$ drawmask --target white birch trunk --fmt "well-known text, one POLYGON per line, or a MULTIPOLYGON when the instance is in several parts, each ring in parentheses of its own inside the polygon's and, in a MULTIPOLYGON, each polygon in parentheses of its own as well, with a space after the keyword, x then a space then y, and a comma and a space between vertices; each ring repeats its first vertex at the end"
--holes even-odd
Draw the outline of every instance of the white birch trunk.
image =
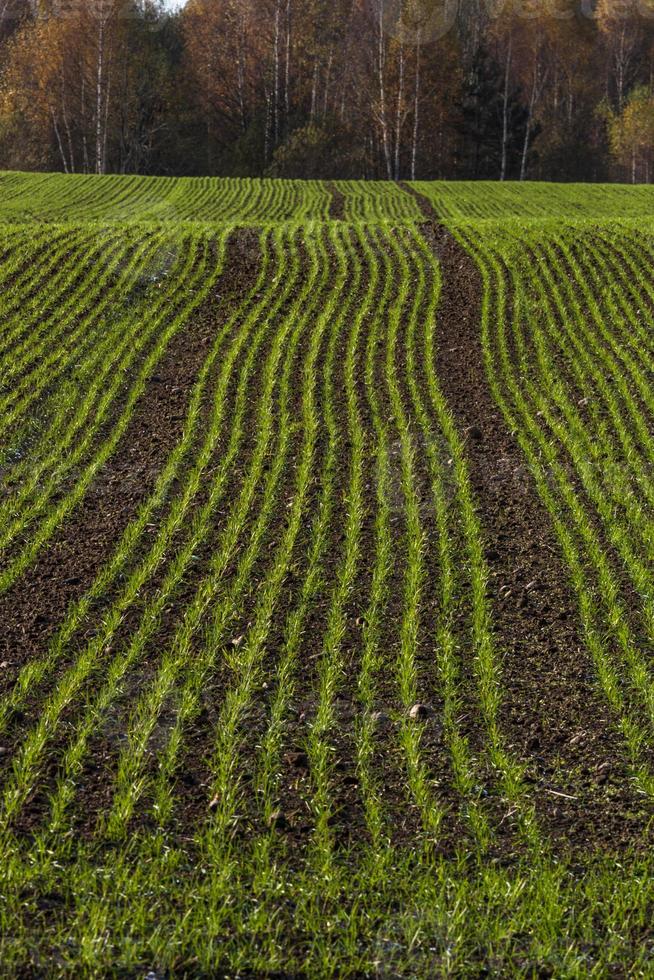
POLYGON ((86 100, 86 83, 83 71, 81 74, 81 99, 80 103, 81 107, 82 144, 83 164, 83 172, 87 174, 90 173, 90 166, 88 146, 87 133, 86 100))
POLYGON ((378 79, 380 102, 380 122, 382 134, 382 144, 387 176, 388 181, 392 179, 392 165, 389 141, 389 132, 388 128, 386 91, 384 74, 385 64, 384 32, 383 25, 385 0, 378 0, 379 4, 378 39, 378 79))
POLYGON ((105 45, 105 28, 104 9, 98 14, 98 42, 96 80, 96 129, 95 168, 97 174, 103 174, 103 169, 102 155, 103 147, 103 92, 105 45))
POLYGON ((318 62, 316 58, 314 63, 314 67, 311 100, 310 121, 312 125, 315 121, 317 97, 318 75, 318 62))
POLYGON ((61 79, 61 91, 62 117, 66 134, 68 147, 70 171, 73 173, 75 172, 75 163, 71 129, 68 118, 65 79, 62 72, 61 79))
POLYGON ((526 127, 521 160, 520 180, 523 181, 526 179, 527 164, 530 140, 530 132, 534 106, 536 97, 537 81, 535 74, 533 81, 526 123, 526 127))
POLYGON ((272 118, 271 97, 266 84, 265 89, 266 117, 264 139, 264 168, 268 164, 270 157, 271 124, 272 118))
POLYGON ((107 154, 108 132, 108 122, 110 102, 111 84, 111 77, 108 73, 106 86, 104 112, 103 133, 102 173, 107 173, 107 154))
POLYGON ((417 34, 416 59, 415 89, 414 96, 414 115, 412 145, 411 160, 411 180, 416 181, 416 175, 417 150, 419 138, 419 127, 421 68, 421 29, 419 28, 417 34))
POLYGON ((69 168, 59 128, 54 110, 51 107, 51 116, 55 133, 64 171, 67 175, 69 172, 69 168))
POLYGON ((332 71, 333 63, 333 46, 330 51, 327 68, 325 83, 323 102, 322 115, 323 121, 326 117, 327 113, 332 71))
POLYGON ((237 83, 239 110, 240 114, 242 132, 245 133, 247 128, 245 104, 245 96, 244 92, 245 88, 245 54, 244 31, 243 23, 241 18, 238 25, 238 37, 237 44, 238 48, 237 61, 237 83))

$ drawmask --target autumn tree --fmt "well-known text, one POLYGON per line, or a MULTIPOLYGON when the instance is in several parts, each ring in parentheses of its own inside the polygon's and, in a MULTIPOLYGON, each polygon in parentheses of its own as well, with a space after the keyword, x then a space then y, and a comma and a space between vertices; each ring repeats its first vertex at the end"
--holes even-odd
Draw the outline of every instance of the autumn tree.
POLYGON ((633 183, 638 181, 649 182, 654 174, 654 95, 648 87, 641 86, 634 89, 626 99, 621 112, 609 114, 610 145, 612 157, 620 169, 620 173, 633 183))
POLYGON ((33 20, 21 28, 10 44, 3 79, 0 107, 0 123, 4 158, 8 166, 15 152, 28 153, 31 166, 56 167, 70 173, 132 172, 146 169, 156 135, 163 123, 167 66, 158 46, 158 32, 153 30, 158 10, 151 3, 118 0, 55 0, 41 3, 33 20), (9 146, 11 135, 17 143, 9 146))
POLYGON ((0 0, 0 166, 91 173, 227 174, 404 179, 446 177, 605 179, 613 174, 650 180, 647 92, 654 89, 654 0, 191 0, 173 17, 158 0, 0 0))

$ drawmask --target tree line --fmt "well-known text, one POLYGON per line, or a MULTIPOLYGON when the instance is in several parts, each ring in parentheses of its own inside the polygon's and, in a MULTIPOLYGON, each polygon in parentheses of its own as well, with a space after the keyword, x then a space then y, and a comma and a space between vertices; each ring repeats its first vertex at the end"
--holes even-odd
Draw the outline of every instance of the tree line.
POLYGON ((654 0, 325 0, 191 0, 173 14, 158 0, 0 0, 0 168, 61 171, 72 173, 275 176, 314 178, 623 180, 649 182, 654 174, 654 0))

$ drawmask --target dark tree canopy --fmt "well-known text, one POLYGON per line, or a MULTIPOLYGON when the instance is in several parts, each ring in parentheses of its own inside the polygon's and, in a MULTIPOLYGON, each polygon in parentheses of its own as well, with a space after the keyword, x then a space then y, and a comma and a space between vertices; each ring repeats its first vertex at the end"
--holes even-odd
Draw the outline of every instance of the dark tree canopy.
POLYGON ((654 112, 654 22, 634 0, 600 0, 594 5, 525 0, 499 4, 481 0, 190 0, 176 13, 157 0, 0 0, 0 167, 17 169, 194 175, 270 175, 313 178, 461 178, 650 181, 654 151, 651 135, 654 112))

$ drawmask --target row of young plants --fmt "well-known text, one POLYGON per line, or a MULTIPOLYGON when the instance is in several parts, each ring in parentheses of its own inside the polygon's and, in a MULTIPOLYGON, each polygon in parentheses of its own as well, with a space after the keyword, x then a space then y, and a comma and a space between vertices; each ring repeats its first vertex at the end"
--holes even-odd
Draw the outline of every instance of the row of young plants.
MULTIPOLYGON (((595 223, 626 219, 638 219, 650 211, 654 202, 654 196, 650 185, 555 184, 542 182, 437 182, 417 182, 411 186, 432 203, 439 218, 446 223, 454 225, 467 224, 478 232, 485 230, 483 222, 518 223, 552 219, 559 221, 584 220, 595 223)), ((488 228, 488 234, 493 235, 493 228, 488 228)))
MULTIPOLYGON (((580 227, 562 233, 560 226, 546 228, 540 223, 533 229, 508 228, 493 237, 466 241, 479 261, 485 287, 484 334, 487 368, 495 394, 512 429, 518 432, 522 447, 555 526, 577 594, 587 647, 593 658, 599 681, 626 740, 634 771, 643 792, 651 796, 654 785, 647 761, 652 729, 652 684, 646 650, 651 642, 650 572, 644 559, 651 522, 647 468, 651 463, 651 399, 646 381, 652 346, 644 334, 637 349, 633 344, 638 316, 646 324, 649 302, 646 288, 632 285, 634 294, 629 300, 624 273, 605 265, 595 241, 612 251, 613 243, 632 239, 631 230, 586 228, 583 247, 579 248, 580 227), (628 595, 638 597, 635 609, 628 595), (509 295, 514 315, 509 315, 509 295)), ((645 280, 650 245, 641 250, 641 281, 645 280)))
MULTIPOLYGON (((216 331, 188 397, 182 429, 150 491, 85 594, 72 602, 42 656, 26 665, 0 702, 0 740, 10 735, 18 747, 0 786, 0 952, 11 969, 55 956, 62 972, 124 970, 333 974, 470 975, 484 966, 521 976, 542 968, 563 976, 602 976, 616 960, 642 973, 651 952, 646 939, 649 864, 632 859, 622 879, 608 859, 588 862, 583 880, 548 851, 522 773, 501 732, 502 652, 495 643, 484 542, 461 437, 435 373, 441 270, 418 226, 424 219, 415 198, 399 187, 340 184, 348 220, 290 227, 284 217, 296 188, 264 189, 258 208, 279 208, 281 224, 256 232, 259 265, 243 295, 233 296, 219 278, 240 238, 228 229, 181 234, 161 290, 153 283, 139 312, 138 332, 152 326, 153 346, 191 323, 200 304, 216 312, 216 331), (344 754, 355 777, 351 798, 361 835, 344 846, 340 760, 344 754), (493 860, 500 823, 510 823, 515 860, 505 868, 493 860), (183 778, 186 768, 201 772, 200 803, 188 810, 183 778), (283 823, 288 793, 302 801, 305 829, 283 823), (306 756, 306 774, 289 782, 287 754, 292 747, 306 756), (446 858, 439 852, 454 819, 463 829, 460 847, 446 858), (410 842, 397 833, 406 813, 412 815, 410 842), (429 718, 409 712, 420 701, 432 704, 429 718)), ((483 345, 492 389, 534 469, 579 592, 580 614, 603 687, 622 727, 644 792, 651 686, 640 633, 649 629, 649 569, 641 557, 650 532, 648 488, 641 499, 624 492, 648 474, 649 262, 628 225, 580 238, 554 223, 496 225, 483 218, 483 235, 468 223, 455 229, 483 272, 483 345), (644 596, 638 628, 621 594, 615 554, 644 596)), ((173 230, 133 228, 97 243, 96 232, 54 227, 61 261, 46 272, 47 236, 36 240, 32 270, 5 245, 0 272, 34 299, 29 322, 6 321, 27 359, 31 334, 44 350, 24 370, 34 370, 51 349, 54 381, 33 403, 48 408, 37 480, 21 460, 12 460, 7 515, 39 532, 46 525, 55 445, 90 465, 107 443, 92 433, 100 401, 91 393, 96 373, 134 328, 126 314, 108 346, 96 321, 91 267, 115 265, 118 284, 135 284, 173 230), (78 396, 65 408, 66 350, 69 337, 81 365, 78 396), (59 308, 78 291, 67 325, 40 318, 38 295, 54 282, 45 308, 59 308)), ((197 183, 191 206, 211 208, 212 182, 197 183)), ((304 203, 324 216, 329 196, 310 188, 304 203)), ((134 413, 143 386, 113 395, 119 414, 135 390, 134 413)), ((60 525, 82 498, 74 482, 60 525)), ((469 200, 483 211, 488 195, 481 187, 469 200)), ((156 369, 145 348, 139 364, 156 369)))
MULTIPOLYGON (((274 391, 282 383, 282 400, 288 400, 294 347, 285 349, 285 370, 280 381, 277 370, 289 331, 296 344, 325 288, 329 268, 312 247, 311 272, 281 321, 266 362, 264 396, 258 411, 257 447, 241 494, 230 507, 232 517, 224 532, 224 545, 213 560, 210 574, 185 613, 169 656, 164 658, 159 676, 140 702, 131 730, 130 747, 137 754, 123 753, 119 772, 117 800, 107 825, 111 836, 118 834, 118 821, 127 822, 124 806, 133 807, 139 797, 128 782, 128 772, 134 772, 142 731, 165 698, 167 686, 176 674, 189 673, 188 643, 202 624, 202 616, 222 592, 225 567, 238 548, 270 448, 270 439, 277 430, 281 449, 266 484, 267 490, 251 545, 241 562, 242 570, 236 580, 243 587, 250 585, 248 575, 278 491, 293 425, 279 425, 271 401, 274 391)), ((165 603, 209 528, 210 518, 229 487, 230 463, 239 462, 238 450, 243 434, 237 424, 246 412, 258 344, 251 344, 238 381, 237 407, 228 441, 229 447, 222 470, 203 509, 192 516, 190 538, 174 559, 163 588, 155 597, 142 620, 143 627, 131 635, 128 653, 115 658, 97 698, 82 717, 63 761, 63 776, 53 799, 54 827, 61 827, 65 814, 66 797, 70 798, 71 777, 79 768, 99 710, 108 708, 119 691, 118 685, 129 668, 134 665, 165 603)), ((43 707, 37 729, 30 735, 13 767, 13 777, 4 793, 5 815, 9 821, 24 798, 42 760, 48 739, 54 737, 61 714, 87 679, 95 656, 97 660, 111 632, 107 628, 73 664, 43 707)), ((298 282, 300 270, 299 236, 274 232, 274 244, 267 241, 261 274, 249 301, 250 308, 236 340, 242 347, 253 332, 259 346, 298 282), (274 287, 278 277, 269 275, 273 270, 283 275, 285 286, 281 293, 274 287), (276 254, 272 270, 270 258, 271 243, 276 254), (263 302, 258 290, 265 289, 263 302)), ((199 478, 214 454, 225 401, 216 400, 211 436, 202 453, 198 469, 190 474, 190 486, 182 497, 183 509, 174 506, 169 516, 179 523, 199 490, 199 478)), ((61 633, 42 665, 31 664, 22 676, 22 694, 32 696, 34 685, 52 669, 63 652, 61 633)), ((215 630, 225 629, 239 593, 232 591, 222 599, 222 616, 214 614, 215 630)), ((144 583, 144 574, 154 570, 150 553, 127 592, 133 599, 144 583)), ((192 713, 192 696, 198 694, 194 676, 186 679, 186 710, 192 713)), ((236 358, 236 352, 222 375, 217 391, 223 394, 236 358)), ((70 622, 63 632, 69 642, 72 632, 70 622)), ((80 609, 73 612, 76 626, 80 621, 80 609)), ((170 519, 166 530, 169 538, 174 529, 170 519)), ((212 645, 209 651, 214 658, 220 648, 212 645)), ((311 471, 308 460, 304 467, 305 479, 311 471)), ((115 629, 119 624, 120 613, 112 618, 115 629)), ((13 708, 21 700, 13 694, 13 708)), ((282 411, 282 422, 287 421, 287 410, 282 411)), ((158 556, 159 562, 165 554, 160 546, 158 556)), ((174 768, 174 753, 168 763, 174 768)))
MULTIPOLYGON (((38 362, 29 378, 28 401, 40 393, 39 384, 50 387, 54 376, 62 380, 53 397, 52 429, 45 427, 39 445, 30 447, 30 476, 7 501, 7 541, 21 531, 20 545, 14 552, 8 551, 0 577, 0 591, 9 589, 36 558, 61 523, 83 499, 102 467, 117 449, 149 379, 171 340, 208 295, 219 266, 212 265, 211 242, 207 235, 172 235, 165 243, 157 242, 156 248, 172 248, 176 258, 170 272, 132 298, 134 285, 148 268, 147 261, 152 259, 153 247, 146 239, 130 259, 126 253, 117 283, 113 262, 98 278, 106 294, 89 309, 71 310, 71 320, 79 312, 79 321, 72 330, 76 342, 80 340, 75 329, 95 325, 97 341, 84 348, 62 344, 38 362), (112 305, 109 288, 125 288, 124 307, 112 305)), ((95 282, 96 277, 89 276, 83 282, 95 282)), ((83 304, 84 288, 80 283, 83 304)))
MULTIPOLYGON (((148 264, 163 243, 148 236, 125 242, 113 236, 105 245, 86 239, 60 265, 31 303, 25 303, 24 314, 17 314, 22 343, 11 343, 8 337, 5 349, 7 392, 1 400, 3 414, 0 431, 17 462, 5 470, 3 483, 8 492, 2 507, 2 533, 0 547, 5 548, 12 541, 18 527, 23 529, 30 524, 31 512, 36 511, 35 490, 40 491, 43 502, 47 504, 46 480, 63 457, 69 469, 77 464, 79 453, 66 456, 94 409, 105 379, 116 369, 121 353, 135 341, 134 321, 124 311, 134 314, 129 302, 135 286, 147 273, 148 264), (125 301, 117 303, 111 288, 116 284, 125 291, 125 301), (87 396, 83 404, 77 395, 80 390, 87 396)), ((64 471, 58 468, 55 479, 64 480, 64 471)))
POLYGON ((326 219, 332 198, 325 183, 286 180, 231 178, 188 178, 43 174, 0 174, 0 220, 7 223, 75 222, 80 221, 100 224, 133 222, 159 224, 189 222, 268 226, 281 222, 296 223, 326 219))
MULTIPOLYGON (((175 222, 221 223, 260 226, 286 221, 295 223, 327 219, 332 201, 331 187, 326 182, 238 178, 188 178, 5 173, 0 175, 0 219, 4 222, 142 222, 158 223, 175 222)), ((598 220, 637 218, 652 206, 652 192, 649 186, 545 184, 541 183, 455 182, 415 183, 414 187, 429 196, 442 218, 458 222, 559 217, 598 220)), ((417 223, 421 217, 415 201, 401 186, 387 182, 336 181, 333 187, 345 196, 345 221, 417 223)))
MULTIPOLYGON (((517 766, 505 748, 497 723, 501 678, 486 595, 487 569, 460 437, 439 388, 433 360, 440 281, 437 262, 411 224, 395 229, 404 214, 419 215, 412 197, 371 204, 369 188, 343 187, 351 212, 384 217, 384 221, 260 233, 261 265, 257 281, 228 317, 198 375, 182 431, 151 494, 85 595, 70 606, 45 655, 27 665, 0 706, 0 730, 9 731, 26 702, 35 721, 24 734, 2 790, 4 893, 51 890, 80 898, 75 912, 50 938, 73 963, 143 960, 149 947, 157 962, 172 963, 179 949, 209 968, 221 958, 233 968, 269 961, 283 969, 331 965, 353 971, 372 961, 370 921, 386 929, 389 886, 419 872, 418 893, 445 888, 442 865, 434 855, 450 812, 432 773, 424 723, 408 716, 424 689, 443 686, 444 753, 474 854, 481 857, 492 844, 495 818, 483 801, 488 790, 521 815, 515 842, 531 848, 539 839, 517 766), (299 856, 279 832, 275 815, 284 792, 283 760, 294 706, 306 683, 305 631, 312 614, 327 601, 303 740, 310 775, 304 788, 311 827, 299 856), (205 793, 208 811, 183 846, 177 837, 178 785, 173 778, 184 764, 188 736, 208 690, 226 675, 228 682, 215 688, 218 699, 205 793), (356 692, 356 713, 348 733, 366 834, 353 855, 343 853, 335 832, 339 819, 336 762, 339 697, 356 692), (80 789, 87 789, 93 746, 110 716, 125 734, 104 775, 106 811, 98 812, 88 845, 75 835, 80 789), (408 849, 393 842, 398 803, 385 798, 385 775, 374 715, 389 687, 393 692, 391 765, 399 773, 407 806, 418 814, 418 846, 408 849), (29 844, 14 833, 46 770, 57 773, 29 844), (353 930, 343 937, 341 915, 325 930, 324 905, 336 909, 357 888, 362 908, 353 914, 353 930), (273 690, 253 755, 246 721, 264 683, 273 690), (463 721, 462 695, 469 648, 472 652, 475 721, 463 721), (235 832, 243 807, 255 813, 256 836, 243 848, 235 832), (363 588, 361 642, 349 650, 354 596, 363 588), (482 727, 488 760, 476 760, 466 734, 477 725, 482 727), (431 580, 426 557, 432 527, 438 531, 438 579, 431 580), (290 569, 299 560, 307 572, 286 608, 290 569), (173 632, 159 648, 161 624, 182 593, 173 632), (326 560, 340 520, 344 529, 336 563, 326 560), (197 551, 210 541, 211 561, 192 573, 197 551), (147 811, 157 830, 135 833, 135 819, 147 811), (279 915, 280 894, 292 900, 298 920, 279 915), (374 529, 374 553, 364 553, 364 527, 374 529), (229 641, 243 615, 247 628, 234 647, 229 641), (270 649, 270 635, 282 625, 282 648, 270 649), (388 599, 397 585, 400 597, 398 621, 388 599), (213 399, 209 420, 198 426, 206 398, 213 399), (422 498, 419 472, 427 471, 428 500, 422 498), (463 622, 458 613, 462 593, 470 596, 463 622), (298 936, 298 954, 287 951, 292 936, 298 936), (190 575, 194 590, 179 591, 190 575), (421 657, 426 634, 430 658, 421 657), (111 868, 101 856, 111 847, 111 868)), ((205 251, 201 264, 188 255, 169 275, 174 283, 215 283, 223 259, 209 269, 205 251)), ((28 920, 15 898, 4 909, 11 956, 28 940, 28 920)), ((409 901, 401 917, 403 932, 415 906, 409 901)))

